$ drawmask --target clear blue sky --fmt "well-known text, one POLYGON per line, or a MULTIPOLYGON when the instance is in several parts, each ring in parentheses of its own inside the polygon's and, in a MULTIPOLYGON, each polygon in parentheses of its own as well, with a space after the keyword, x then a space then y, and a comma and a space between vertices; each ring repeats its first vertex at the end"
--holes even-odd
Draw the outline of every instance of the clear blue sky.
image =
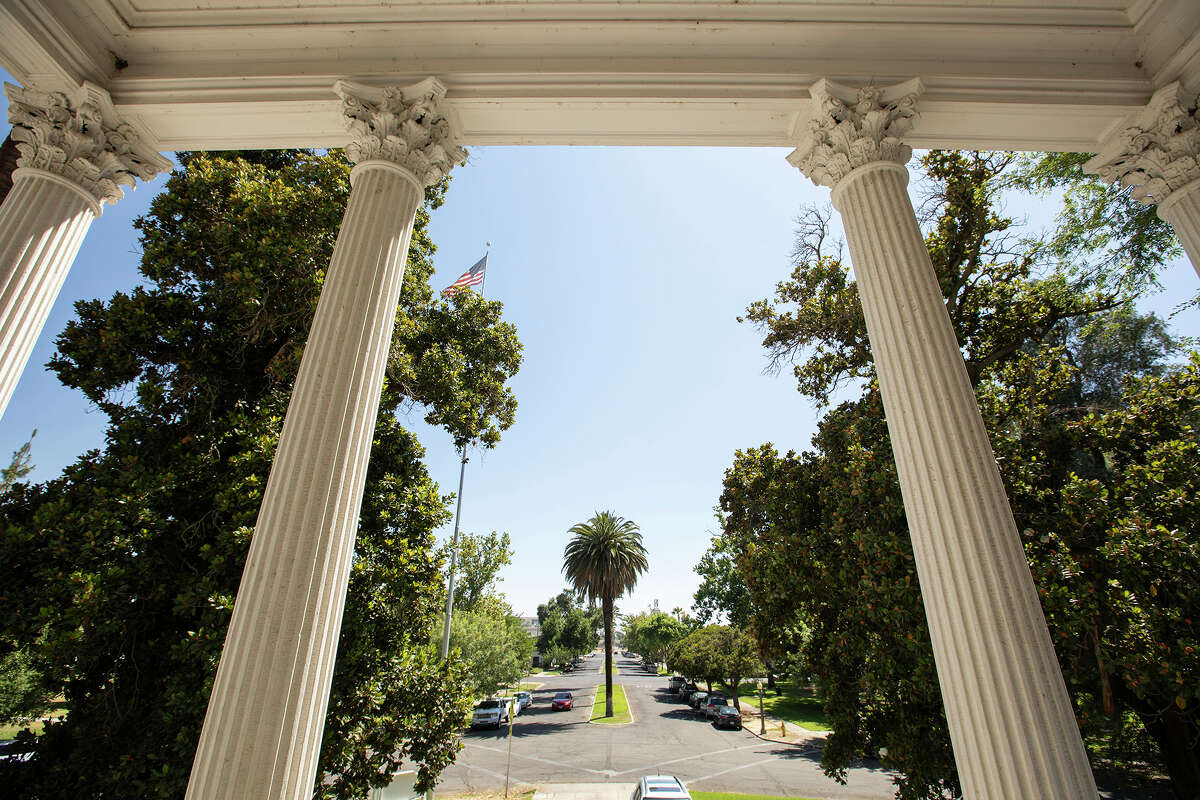
MULTIPOLYGON (((528 614, 562 588, 561 557, 569 526, 607 508, 640 524, 649 551, 650 569, 620 610, 643 610, 657 599, 662 608, 690 607, 697 582, 692 569, 708 545, 724 470, 737 450, 770 441, 782 450, 806 448, 818 415, 796 392, 790 374, 768 375, 756 331, 734 319, 750 301, 767 296, 788 271, 795 215, 802 203, 828 203, 828 190, 816 188, 785 162, 782 149, 474 147, 469 164, 456 170, 446 204, 433 216, 438 288, 447 285, 480 257, 491 241, 486 296, 501 300, 525 347, 525 363, 512 385, 519 402, 517 421, 494 451, 472 453, 464 491, 463 526, 468 531, 507 530, 513 537, 515 557, 500 587, 517 613, 528 614)), ((34 480, 50 479, 86 449, 103 445, 103 416, 43 369, 77 299, 103 298, 136 285, 139 248, 131 223, 161 187, 162 179, 128 195, 93 225, 0 427, 0 459, 6 460, 36 426, 34 480)), ((430 471, 445 493, 456 490, 459 463, 448 436, 423 424, 417 410, 407 421, 425 443, 430 471)), ((1182 261, 1166 275, 1166 291, 1144 304, 1165 314, 1197 289, 1197 275, 1182 261)), ((1008 212, 1043 223, 1047 204, 1024 203, 1008 212)), ((1200 335, 1196 311, 1174 318, 1177 333, 1200 335)))

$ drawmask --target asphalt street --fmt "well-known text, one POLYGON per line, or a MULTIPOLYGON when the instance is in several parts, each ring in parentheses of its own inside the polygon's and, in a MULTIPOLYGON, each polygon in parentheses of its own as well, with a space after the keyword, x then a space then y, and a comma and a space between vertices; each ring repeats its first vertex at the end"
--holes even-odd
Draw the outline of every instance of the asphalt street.
MULTIPOLYGON (((574 673, 544 679, 544 685, 534 692, 534 705, 516 718, 512 729, 510 778, 513 786, 576 783, 623 783, 631 786, 643 775, 661 773, 677 775, 689 788, 802 797, 862 800, 892 798, 895 790, 889 773, 869 764, 851 769, 845 786, 825 776, 820 769, 820 742, 784 744, 760 740, 748 731, 717 730, 666 691, 667 678, 647 673, 633 660, 615 656, 619 672, 614 681, 625 687, 634 723, 620 726, 588 723, 596 687, 603 682, 603 656, 594 654, 574 673), (575 709, 564 712, 551 711, 550 700, 561 689, 575 694, 575 709)), ((437 790, 438 796, 503 787, 509 756, 508 727, 497 730, 476 730, 463 733, 464 746, 455 764, 446 770, 437 790)))

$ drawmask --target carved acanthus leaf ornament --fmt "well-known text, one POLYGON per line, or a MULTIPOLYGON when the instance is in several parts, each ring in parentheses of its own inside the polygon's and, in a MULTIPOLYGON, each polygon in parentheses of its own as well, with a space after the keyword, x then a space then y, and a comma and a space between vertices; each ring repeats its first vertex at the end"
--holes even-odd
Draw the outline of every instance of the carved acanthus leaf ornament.
POLYGON ((920 80, 915 78, 900 84, 884 87, 869 86, 856 88, 821 79, 809 90, 815 111, 809 121, 808 137, 788 157, 788 161, 818 185, 834 187, 852 170, 880 160, 904 165, 911 158, 911 148, 900 139, 911 127, 917 116, 916 103, 924 88, 920 80))
POLYGON ((1197 110, 1197 96, 1193 93, 1186 93, 1177 81, 1156 91, 1146 107, 1130 116, 1120 130, 1102 145, 1101 152, 1084 164, 1085 171, 1110 182, 1118 182, 1132 188, 1132 197, 1146 205, 1161 203, 1176 191, 1200 178, 1200 114, 1197 110))
POLYGON ((412 86, 376 88, 339 80, 334 89, 342 98, 345 123, 354 138, 346 146, 347 155, 355 163, 373 160, 391 161, 407 169, 425 186, 436 183, 456 165, 466 161, 466 152, 458 145, 456 134, 440 106, 447 89, 433 77, 412 86))
POLYGON ((171 162, 162 156, 129 125, 118 120, 107 91, 87 82, 69 95, 62 92, 43 92, 6 83, 4 89, 9 100, 8 119, 13 126, 12 135, 19 152, 18 167, 33 168, 53 173, 78 185, 94 197, 97 203, 115 204, 123 195, 122 186, 134 187, 138 178, 149 182, 156 174, 171 169, 171 162))

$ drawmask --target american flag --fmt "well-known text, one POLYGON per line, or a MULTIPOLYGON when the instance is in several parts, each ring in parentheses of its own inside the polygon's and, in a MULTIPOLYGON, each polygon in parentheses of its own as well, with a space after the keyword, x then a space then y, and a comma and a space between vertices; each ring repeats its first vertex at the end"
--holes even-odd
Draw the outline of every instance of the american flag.
POLYGON ((451 295, 459 290, 463 288, 481 284, 484 280, 486 266, 488 256, 486 255, 481 259, 451 285, 441 292, 442 295, 451 295))

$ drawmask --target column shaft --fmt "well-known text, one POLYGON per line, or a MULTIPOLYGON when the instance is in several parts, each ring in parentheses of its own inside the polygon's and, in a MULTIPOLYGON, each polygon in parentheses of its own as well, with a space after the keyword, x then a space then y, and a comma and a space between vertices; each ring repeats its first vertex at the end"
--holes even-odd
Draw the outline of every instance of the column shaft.
POLYGON ((251 797, 260 800, 300 800, 311 796, 335 659, 371 443, 413 222, 424 192, 410 173, 390 162, 365 161, 352 172, 353 186, 282 430, 210 701, 186 796, 190 800, 251 797))
POLYGON ((1200 179, 1177 190, 1159 205, 1158 213, 1160 217, 1170 223, 1196 271, 1200 276, 1200 179))
POLYGON ((25 168, 14 172, 14 183, 0 210, 0 415, 7 406, 73 261, 92 222, 99 214, 99 205, 82 190, 65 179, 41 170, 25 168))
POLYGON ((1095 799, 1097 792, 1003 485, 923 238, 906 190, 907 169, 895 163, 875 162, 854 170, 837 184, 832 198, 843 219, 866 320, 904 500, 956 760, 965 795, 972 800, 1046 797, 1095 799))

